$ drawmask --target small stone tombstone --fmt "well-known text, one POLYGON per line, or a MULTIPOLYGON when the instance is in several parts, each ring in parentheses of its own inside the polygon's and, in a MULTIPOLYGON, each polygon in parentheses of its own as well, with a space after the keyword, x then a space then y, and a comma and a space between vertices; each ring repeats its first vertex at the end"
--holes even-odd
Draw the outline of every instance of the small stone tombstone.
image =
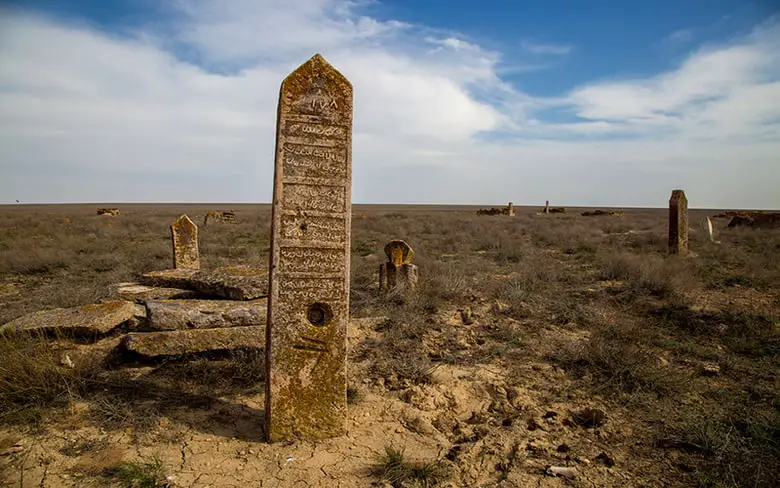
POLYGON ((418 279, 418 268, 411 262, 414 256, 414 252, 410 246, 403 240, 392 240, 385 246, 384 250, 388 260, 387 263, 380 265, 379 276, 380 281, 379 286, 381 291, 413 291, 416 287, 418 279))
POLYGON ((171 230, 173 253, 173 261, 174 269, 200 269, 198 242, 198 228, 186 214, 179 217, 171 226, 171 230))
POLYGON ((543 212, 544 214, 548 214, 549 212, 549 200, 546 200, 546 203, 543 212))
POLYGON ((670 252, 683 254, 687 252, 688 248, 688 202, 683 190, 675 189, 672 193, 669 203, 669 240, 668 244, 670 252))
POLYGON ((347 406, 346 350, 349 304, 353 90, 350 82, 317 53, 282 81, 278 111, 272 222, 266 352, 266 400, 265 433, 268 441, 327 438, 346 434, 347 406))

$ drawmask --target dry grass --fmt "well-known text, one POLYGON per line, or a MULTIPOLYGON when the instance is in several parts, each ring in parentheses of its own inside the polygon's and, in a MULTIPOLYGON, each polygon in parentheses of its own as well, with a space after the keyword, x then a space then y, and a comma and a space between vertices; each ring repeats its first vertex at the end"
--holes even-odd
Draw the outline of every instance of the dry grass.
POLYGON ((433 488, 447 481, 450 476, 448 466, 441 461, 421 462, 414 462, 407 459, 404 450, 387 445, 383 454, 379 456, 378 462, 372 470, 373 474, 382 481, 389 483, 395 488, 408 487, 433 488))
MULTIPOLYGON (((564 215, 537 216, 523 208, 515 218, 475 216, 473 210, 402 209, 392 212, 379 208, 355 211, 369 217, 353 220, 351 310, 353 316, 386 316, 390 319, 376 328, 376 338, 356 346, 349 355, 372 380, 382 380, 390 390, 431 382, 436 366, 443 363, 496 364, 509 369, 524 362, 538 343, 538 331, 555 327, 585 339, 566 343, 546 358, 564 369, 575 387, 610 405, 630 407, 631 422, 658 442, 649 452, 631 452, 652 465, 658 456, 666 456, 675 472, 662 474, 688 486, 771 487, 780 476, 780 334, 778 330, 780 271, 776 265, 780 244, 780 231, 725 228, 725 222, 716 221, 716 245, 695 225, 706 214, 691 212, 691 245, 695 257, 667 256, 665 211, 630 210, 622 217, 586 218, 573 211, 564 215), (419 294, 410 298, 377 294, 377 272, 387 240, 402 238, 414 248, 420 272, 419 294), (488 308, 495 300, 506 306, 482 314, 469 326, 444 325, 442 315, 466 306, 488 308), (699 370, 703 360, 720 366, 718 378, 702 377, 699 370)), ((140 273, 169 267, 171 258, 168 225, 185 211, 198 223, 206 211, 223 207, 128 206, 119 217, 94 217, 92 207, 64 206, 0 211, 0 323, 37 310, 90 303, 107 296, 109 283, 131 280, 140 273)), ((77 396, 90 402, 93 421, 110 428, 129 427, 143 431, 160 416, 175 418, 177 410, 227 408, 224 397, 263 390, 262 354, 246 352, 229 357, 195 357, 162 365, 154 374, 131 378, 121 370, 96 375, 88 369, 61 367, 57 355, 38 338, 0 338, 0 420, 30 421, 77 396)), ((261 206, 236 206, 238 223, 200 227, 200 243, 203 267, 242 263, 266 265, 268 255, 269 209, 261 206)), ((412 467, 398 449, 387 450, 376 475, 399 487, 404 483, 433 483, 441 478, 438 465, 412 467)), ((365 378, 350 378, 352 384, 362 384, 365 378)), ((350 402, 360 399, 354 388, 350 402)))

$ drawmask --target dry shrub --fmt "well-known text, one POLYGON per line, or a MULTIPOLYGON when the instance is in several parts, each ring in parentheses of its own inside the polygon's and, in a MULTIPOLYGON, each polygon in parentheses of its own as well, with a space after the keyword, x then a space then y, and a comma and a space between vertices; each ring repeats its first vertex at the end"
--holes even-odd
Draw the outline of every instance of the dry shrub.
POLYGON ((579 378, 588 375, 595 391, 632 395, 648 393, 659 396, 669 395, 680 388, 680 377, 660 364, 657 355, 653 354, 647 332, 631 325, 610 325, 597 330, 586 341, 563 345, 553 358, 567 370, 579 378))
POLYGON ((695 284, 684 260, 675 256, 664 258, 652 255, 640 255, 624 253, 605 255, 601 257, 602 267, 601 278, 605 280, 615 280, 624 282, 628 290, 635 296, 648 294, 661 298, 681 297, 684 292, 693 288, 695 284))
POLYGON ((775 487, 780 474, 780 413, 775 409, 749 407, 733 398, 723 397, 720 404, 727 406, 724 411, 677 409, 671 421, 667 421, 658 434, 658 444, 663 447, 678 449, 686 453, 690 464, 694 466, 694 475, 699 486, 736 488, 746 486, 761 488, 775 487))
POLYGON ((82 394, 96 378, 98 373, 98 365, 85 362, 75 364, 72 369, 61 364, 59 355, 51 346, 48 338, 41 335, 5 333, 0 335, 0 421, 9 422, 21 422, 36 421, 44 410, 51 407, 65 405, 73 398, 82 394))
POLYGON ((414 462, 407 459, 404 450, 386 445, 384 454, 380 455, 375 466, 371 470, 372 474, 382 481, 389 483, 392 487, 397 488, 412 486, 417 486, 423 488, 432 488, 440 485, 450 478, 450 471, 449 466, 440 460, 428 462, 414 462))

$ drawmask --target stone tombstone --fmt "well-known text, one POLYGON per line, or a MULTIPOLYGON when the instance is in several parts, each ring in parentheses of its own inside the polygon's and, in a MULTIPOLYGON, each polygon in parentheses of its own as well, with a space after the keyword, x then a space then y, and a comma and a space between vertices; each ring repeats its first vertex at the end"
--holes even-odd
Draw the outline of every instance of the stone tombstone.
POLYGON ((418 271, 416 266, 410 263, 414 256, 414 252, 410 246, 403 240, 392 240, 385 246, 384 251, 388 260, 386 264, 380 265, 379 274, 379 284, 380 290, 393 291, 411 291, 415 289, 418 281, 418 271))
POLYGON ((198 242, 198 228, 185 213, 177 219, 171 226, 171 231, 173 251, 173 261, 174 269, 200 269, 198 242))
POLYGON ((675 253, 686 253, 688 249, 688 202, 683 190, 675 189, 672 193, 669 203, 669 241, 668 243, 670 252, 675 253))
POLYGON ((282 81, 278 109, 273 200, 266 352, 266 436, 268 441, 327 438, 346 434, 347 408, 346 347, 349 304, 353 90, 351 83, 318 53, 282 81))
POLYGON ((544 208, 543 213, 548 214, 549 212, 549 200, 546 200, 546 203, 544 208))
POLYGON ((510 216, 515 216, 516 214, 514 207, 513 202, 508 202, 507 210, 507 214, 510 216))

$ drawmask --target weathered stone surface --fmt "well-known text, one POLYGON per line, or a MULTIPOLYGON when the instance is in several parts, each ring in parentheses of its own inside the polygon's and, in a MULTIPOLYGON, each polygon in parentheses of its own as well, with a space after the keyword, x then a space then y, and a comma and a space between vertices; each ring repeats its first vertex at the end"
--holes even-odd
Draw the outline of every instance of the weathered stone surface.
POLYGON ((669 240, 668 244, 670 252, 683 254, 687 252, 688 248, 688 202, 683 190, 673 190, 669 203, 669 240))
POLYGON ((146 273, 140 279, 141 283, 151 286, 157 286, 188 289, 195 290, 209 296, 237 300, 249 300, 266 297, 268 293, 268 269, 245 266, 218 268, 214 270, 200 270, 180 269, 157 271, 146 273))
POLYGON ((214 329, 199 329, 144 333, 140 332, 127 334, 121 341, 120 348, 125 351, 130 351, 144 356, 151 357, 180 355, 207 351, 252 348, 260 349, 265 347, 265 326, 251 326, 214 329))
POLYGON ((198 228, 186 214, 179 217, 171 226, 171 230, 173 253, 173 265, 174 269, 200 269, 198 242, 198 228))
POLYGON ((195 290, 176 288, 159 287, 149 286, 134 282, 124 282, 115 284, 110 286, 111 295, 121 299, 141 303, 151 300, 176 299, 188 299, 203 298, 203 294, 195 290))
POLYGON ((380 266, 379 278, 380 284, 380 290, 393 291, 411 291, 415 289, 418 279, 418 271, 416 266, 411 263, 414 253, 411 247, 403 240, 392 240, 386 245, 384 250, 388 260, 388 262, 380 266))
POLYGON ((100 335, 107 333, 126 322, 135 320, 139 312, 136 303, 116 300, 65 309, 61 308, 33 313, 18 318, 0 327, 0 332, 17 331, 34 331, 48 333, 56 332, 79 337, 100 335))
POLYGON ((170 330, 216 328, 265 325, 267 314, 267 298, 248 301, 220 300, 154 300, 146 302, 146 327, 150 330, 170 330))
POLYGON ((351 153, 353 92, 350 82, 319 55, 315 55, 286 78, 282 83, 278 111, 272 227, 269 307, 267 341, 266 435, 269 441, 300 438, 326 438, 345 434, 347 415, 346 380, 346 347, 349 310, 349 278, 351 199, 351 153))
POLYGON ((392 240, 385 246, 384 251, 389 262, 396 266, 404 264, 410 264, 414 256, 414 252, 410 246, 403 240, 392 240))

